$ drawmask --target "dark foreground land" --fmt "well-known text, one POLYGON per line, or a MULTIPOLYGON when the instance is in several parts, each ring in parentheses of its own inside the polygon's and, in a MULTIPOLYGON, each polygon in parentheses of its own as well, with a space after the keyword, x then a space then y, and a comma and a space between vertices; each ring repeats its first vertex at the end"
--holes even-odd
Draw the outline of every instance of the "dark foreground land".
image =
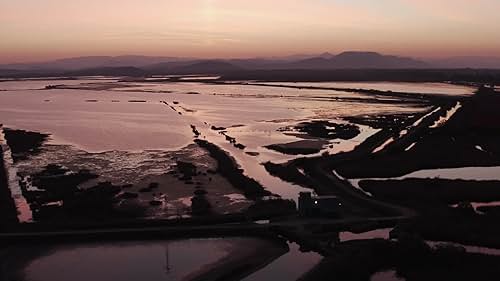
MULTIPOLYGON (((135 187, 131 184, 117 185, 107 181, 102 181, 97 173, 85 169, 77 170, 71 169, 58 164, 49 164, 39 171, 33 171, 27 176, 21 177, 18 182, 24 197, 28 203, 35 222, 27 225, 43 225, 47 223, 52 226, 62 224, 68 228, 94 225, 101 227, 107 223, 112 226, 115 220, 123 227, 123 221, 132 219, 138 221, 147 216, 148 210, 163 204, 158 198, 145 202, 138 202, 139 195, 152 194, 154 199, 160 195, 158 182, 149 182, 143 187, 135 187), (105 224, 97 224, 98 221, 105 224)), ((245 175, 234 159, 226 152, 217 146, 205 140, 195 139, 194 143, 209 154, 216 163, 215 169, 199 168, 191 162, 177 160, 173 170, 164 174, 173 178, 174 183, 182 188, 194 190, 191 199, 191 206, 186 211, 193 216, 192 222, 244 220, 254 218, 286 215, 295 212, 295 202, 276 198, 268 201, 261 198, 273 195, 256 180, 245 175), (226 181, 249 200, 244 207, 230 213, 217 211, 208 198, 210 192, 218 192, 213 183, 225 184, 226 181), (216 181, 221 176, 224 181, 216 181)), ((49 137, 43 134, 21 130, 4 129, 7 144, 11 147, 13 157, 16 162, 39 153, 44 141, 49 137)), ((12 204, 2 205, 13 207, 8 184, 3 184, 2 189, 5 193, 2 199, 12 204)), ((2 214, 16 218, 17 213, 15 207, 2 214)), ((157 217, 164 223, 169 221, 157 217)), ((3 179, 7 181, 6 175, 2 174, 3 179)), ((12 229, 19 226, 14 223, 12 229)))
POLYGON ((357 121, 379 126, 382 131, 371 137, 352 152, 314 158, 304 158, 284 164, 265 163, 268 171, 288 181, 315 189, 318 194, 336 194, 352 205, 350 210, 369 208, 371 214, 378 212, 398 213, 412 218, 398 224, 391 235, 396 241, 371 240, 341 244, 314 269, 304 276, 301 280, 320 280, 333 276, 346 280, 369 280, 373 273, 391 269, 406 280, 496 280, 499 273, 497 269, 500 262, 496 256, 469 253, 463 248, 446 245, 436 249, 429 248, 424 241, 449 241, 467 245, 473 245, 496 248, 500 247, 500 228, 497 222, 500 214, 498 205, 474 207, 472 203, 489 203, 498 201, 498 181, 435 179, 381 179, 388 177, 398 177, 422 169, 499 166, 500 162, 499 145, 500 93, 482 87, 475 96, 460 101, 461 106, 449 120, 440 121, 455 104, 441 104, 439 108, 432 110, 415 125, 415 121, 392 123, 382 116, 369 119, 361 118, 357 121), (359 181, 360 189, 371 193, 369 197, 358 190, 346 178, 369 179, 359 181), (381 178, 374 181, 368 178, 381 178))
POLYGON ((498 150, 499 137, 498 132, 500 128, 496 120, 500 120, 498 109, 500 105, 500 93, 482 87, 477 94, 460 102, 462 107, 444 123, 439 121, 454 105, 441 105, 440 109, 428 114, 417 125, 386 128, 368 139, 351 152, 313 158, 306 158, 295 160, 283 165, 267 163, 266 168, 272 173, 286 180, 315 189, 318 194, 333 194, 343 197, 348 203, 351 211, 357 209, 361 212, 368 207, 364 212, 383 214, 389 212, 415 216, 415 224, 405 223, 403 229, 421 234, 425 238, 459 242, 476 245, 497 246, 500 229, 494 221, 496 212, 484 207, 488 212, 477 213, 467 202, 487 202, 497 201, 497 182, 432 179, 382 180, 360 180, 360 187, 373 195, 369 197, 352 186, 348 179, 399 177, 421 169, 498 166, 500 162, 500 154, 498 150), (299 173, 297 169, 302 169, 306 174, 299 173), (407 130, 406 134, 399 134, 403 130, 407 130), (392 137, 391 143, 386 141, 392 137))
POLYGON ((230 73, 223 73, 222 80, 235 81, 250 80, 284 82, 318 82, 341 81, 372 81, 413 82, 436 82, 449 81, 462 84, 477 83, 481 84, 486 83, 491 83, 500 84, 500 70, 457 69, 396 69, 392 70, 374 69, 348 69, 314 70, 288 69, 290 70, 249 70, 233 71, 230 73))
MULTIPOLYGON (((338 68, 329 69, 305 68, 295 67, 287 69, 264 69, 229 67, 223 63, 222 67, 211 66, 191 69, 180 69, 176 71, 172 69, 143 69, 135 67, 104 67, 85 69, 75 71, 53 70, 38 71, 34 70, 23 71, 11 70, 0 70, 0 78, 11 79, 54 77, 61 81, 80 76, 122 76, 139 78, 157 75, 188 74, 196 73, 202 75, 220 75, 219 81, 243 81, 247 80, 285 82, 321 82, 342 81, 421 82, 440 82, 447 81, 455 83, 470 85, 487 84, 500 84, 500 71, 496 69, 376 69, 350 69, 338 68)), ((155 81, 165 81, 165 78, 160 78, 155 81)), ((202 82, 209 82, 214 80, 200 80, 202 82)), ((177 78, 167 80, 172 81, 177 78)))
POLYGON ((500 257, 471 253, 467 253, 464 248, 443 244, 433 249, 422 241, 413 237, 407 237, 394 241, 378 239, 353 241, 343 243, 337 246, 336 252, 325 258, 312 270, 303 276, 300 280, 329 280, 333 278, 341 280, 370 280, 371 276, 379 271, 394 270, 397 276, 406 280, 420 281, 437 280, 498 280, 500 257))
POLYGON ((3 153, 3 149, 0 145, 0 227, 2 228, 14 224, 18 223, 16 207, 10 190, 8 186, 8 180, 7 171, 4 162, 3 153))

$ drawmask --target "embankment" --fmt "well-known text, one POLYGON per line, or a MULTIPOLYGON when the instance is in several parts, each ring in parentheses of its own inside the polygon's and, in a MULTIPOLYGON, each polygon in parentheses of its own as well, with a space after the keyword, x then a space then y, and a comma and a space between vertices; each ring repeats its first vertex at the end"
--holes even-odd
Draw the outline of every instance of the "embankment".
POLYGON ((6 168, 4 164, 3 151, 2 147, 0 145, 0 226, 10 225, 18 223, 16 206, 9 188, 8 184, 8 180, 6 168))
POLYGON ((272 195, 271 192, 267 191, 261 184, 254 179, 244 175, 243 170, 238 167, 236 161, 224 151, 214 144, 204 140, 198 139, 194 141, 201 147, 207 150, 211 156, 217 161, 218 165, 217 169, 220 174, 227 178, 228 181, 237 189, 241 190, 247 198, 254 200, 266 196, 272 195))

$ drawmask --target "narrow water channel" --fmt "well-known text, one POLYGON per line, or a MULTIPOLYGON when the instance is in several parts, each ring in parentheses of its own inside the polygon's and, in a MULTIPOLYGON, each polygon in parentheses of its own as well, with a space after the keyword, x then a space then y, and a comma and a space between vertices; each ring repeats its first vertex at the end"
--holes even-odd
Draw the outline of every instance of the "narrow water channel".
POLYGON ((18 215, 18 220, 21 222, 31 222, 33 219, 32 213, 29 205, 23 195, 19 184, 19 180, 15 166, 13 160, 10 148, 7 143, 4 134, 3 127, 0 126, 0 145, 3 151, 4 164, 7 172, 8 182, 9 187, 17 209, 18 215))
POLYGON ((290 249, 288 253, 280 257, 262 269, 247 277, 242 281, 253 281, 276 280, 290 280, 288 281, 298 280, 299 278, 310 270, 322 260, 322 256, 314 252, 303 253, 299 250, 299 246, 294 243, 289 243, 289 247, 290 249))

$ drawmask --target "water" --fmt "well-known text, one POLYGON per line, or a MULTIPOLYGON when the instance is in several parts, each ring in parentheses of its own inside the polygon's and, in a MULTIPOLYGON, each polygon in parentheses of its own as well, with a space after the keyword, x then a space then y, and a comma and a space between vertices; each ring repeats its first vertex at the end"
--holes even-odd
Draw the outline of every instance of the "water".
MULTIPOLYGON (((196 83, 143 83, 134 88, 120 88, 105 90, 28 90, 0 92, 0 115, 2 122, 8 126, 49 133, 53 134, 52 143, 72 144, 88 151, 163 149, 177 149, 187 143, 191 136, 183 117, 187 115, 214 125, 226 127, 242 124, 248 128, 247 132, 255 132, 257 140, 260 134, 263 138, 277 127, 287 125, 286 121, 306 120, 312 118, 332 118, 352 115, 352 111, 363 115, 391 111, 402 112, 423 110, 419 108, 403 108, 399 105, 373 104, 327 100, 343 92, 327 91, 305 91, 241 85, 215 85, 196 83), (179 105, 192 111, 180 115, 161 104, 162 100, 169 102, 178 101, 179 105), (143 92, 149 89, 174 91, 172 93, 155 93, 143 92), (145 102, 132 104, 129 100, 140 100, 145 102), (197 92, 201 95, 187 95, 186 92, 197 92), (269 121, 274 121, 274 126, 270 126, 269 121), (142 137, 147 134, 147 138, 142 137)), ((0 89, 4 83, 10 83, 19 88, 39 88, 56 81, 15 81, 0 83, 0 89), (36 83, 36 86, 26 86, 25 83, 36 83)), ((359 97, 351 92, 339 96, 359 97)), ((62 84, 68 81, 57 81, 62 84)), ((78 83, 75 79, 71 84, 78 83)), ((290 140, 295 138, 282 138, 290 140)))
MULTIPOLYGON (((427 244, 433 248, 437 248, 439 244, 440 245, 450 245, 454 246, 463 247, 467 253, 472 253, 486 255, 500 256, 500 250, 498 249, 484 247, 464 245, 463 244, 446 242, 432 241, 426 241, 427 244)), ((402 277, 398 276, 396 270, 388 270, 379 272, 373 274, 370 280, 373 281, 399 281, 406 280, 402 277)))
POLYGON ((464 167, 460 168, 434 169, 416 171, 406 175, 401 178, 433 178, 452 179, 475 180, 500 180, 500 167, 464 167))
MULTIPOLYGON (((89 77, 84 80, 50 80, 10 81, 0 83, 0 89, 9 89, 0 93, 0 121, 8 127, 52 134, 48 145, 44 149, 46 153, 18 165, 38 169, 49 163, 64 163, 79 168, 87 168, 109 174, 123 172, 123 179, 127 180, 165 171, 174 161, 176 152, 192 144, 193 136, 190 125, 196 125, 204 138, 220 146, 234 157, 247 175, 259 181, 272 192, 288 199, 296 199, 299 192, 306 189, 283 181, 268 174, 260 163, 270 161, 278 163, 297 158, 263 148, 267 145, 302 140, 297 136, 286 135, 276 130, 304 121, 315 119, 341 120, 345 116, 387 113, 420 112, 426 109, 419 106, 366 102, 370 97, 347 92, 326 90, 311 90, 243 85, 218 85, 195 82, 157 83, 116 82, 113 78, 89 77), (225 138, 209 128, 213 126, 228 128, 227 133, 248 148, 239 150, 227 142, 225 138), (67 89, 38 90, 50 84, 65 84, 77 88, 67 89), (258 152, 257 156, 248 155, 244 152, 258 152), (361 101, 352 101, 352 97, 361 101)), ((350 150, 376 131, 366 126, 361 126, 361 133, 358 137, 348 141, 338 140, 330 141, 331 147, 325 146, 321 152, 335 153, 350 150)), ((444 85, 433 85, 440 90, 444 85)))
POLYGON ((390 237, 390 232, 393 228, 387 228, 385 229, 378 229, 366 232, 360 233, 344 232, 340 232, 339 235, 340 241, 342 242, 354 240, 377 239, 389 239, 390 237))
POLYGON ((108 91, 76 90, 46 90, 41 91, 27 90, 23 91, 3 92, 0 95, 0 117, 5 126, 41 132, 52 133, 51 144, 71 144, 77 147, 90 152, 99 152, 113 150, 124 150, 135 151, 149 149, 179 149, 190 142, 189 130, 175 112, 165 110, 164 106, 150 96, 140 95, 129 93, 116 93, 108 91), (132 103, 128 100, 148 100, 144 103, 132 103), (97 100, 98 102, 87 103, 86 100, 97 100), (115 100, 120 102, 111 102, 115 100))
POLYGON ((220 76, 188 76, 184 77, 181 77, 180 80, 187 81, 205 80, 216 80, 220 78, 220 76))
POLYGON ((304 253, 300 252, 298 244, 289 243, 290 251, 262 269, 243 279, 245 281, 290 280, 296 280, 306 273, 321 261, 322 256, 313 252, 304 253))
MULTIPOLYGON (((243 85, 215 85, 199 83, 115 83, 116 87, 97 89, 102 82, 115 82, 112 78, 90 77, 84 80, 39 80, 2 82, 0 96, 0 120, 7 127, 50 133, 51 138, 43 153, 26 161, 11 165, 15 176, 17 169, 40 168, 49 163, 62 161, 75 168, 90 168, 101 171, 105 175, 120 175, 126 183, 141 175, 158 175, 166 171, 192 142, 193 136, 190 125, 194 124, 202 133, 201 137, 216 144, 231 154, 247 175, 256 179, 273 192, 285 198, 296 200, 298 193, 306 189, 283 181, 268 174, 260 163, 268 161, 279 163, 296 158, 265 149, 264 145, 296 141, 302 138, 277 132, 279 128, 314 119, 327 119, 341 122, 342 116, 420 112, 426 109, 416 105, 366 103, 370 97, 341 91, 297 89, 243 85), (228 134, 247 147, 244 151, 234 147, 215 131, 210 129, 211 125, 227 127, 228 134), (86 89, 60 90, 39 90, 49 84, 63 84, 76 86, 83 82, 86 89), (247 155, 247 151, 258 152, 257 156, 247 155), (167 101, 175 110, 160 102, 167 101), (361 101, 344 100, 355 98, 361 101)), ((23 269, 26 279, 34 281, 83 280, 180 280, 216 263, 241 246, 248 247, 252 245, 252 239, 239 238, 235 239, 202 239, 171 241, 100 243, 64 245, 42 250, 40 256, 31 258, 23 269)), ((314 267, 323 258, 315 253, 302 253, 296 244, 289 244, 291 251, 243 280, 295 280, 314 267)), ((470 88, 445 84, 385 83, 310 83, 311 86, 358 88, 372 88, 384 90, 466 95, 472 92, 470 88)), ((377 131, 361 125, 361 134, 353 140, 332 142, 333 147, 322 150, 332 153, 349 150, 377 131)), ((485 168, 470 168, 441 170, 439 176, 467 175, 476 176, 499 175, 499 166, 485 172, 485 168)), ((387 238, 389 229, 383 229, 360 234, 344 232, 340 234, 341 241, 371 238, 387 238)), ((396 279, 379 279, 396 277, 391 272, 375 274, 371 280, 400 280, 396 279)), ((227 195, 233 200, 244 200, 239 193, 227 195)), ((29 256, 35 254, 36 249, 25 249, 29 256)), ((436 170, 419 172, 432 174, 436 170)))
MULTIPOLYGON (((259 247, 270 247, 269 242, 253 238, 204 238, 197 239, 162 241, 88 242, 90 243, 47 245, 39 245, 32 247, 24 247, 8 248, 6 253, 12 258, 3 262, 4 272, 11 276, 23 276, 23 280, 32 281, 64 281, 68 280, 81 281, 93 280, 104 281, 120 280, 125 281, 146 280, 150 281, 187 280, 196 276, 201 276, 215 268, 224 267, 229 260, 242 260, 258 254, 259 247)), ((242 280, 248 281, 283 280, 296 280, 311 269, 321 261, 322 256, 313 252, 302 253, 297 244, 290 243, 288 252, 260 268, 248 268, 255 271, 242 280)), ((262 256, 262 262, 271 257, 262 256)))
MULTIPOLYGON (((226 239, 201 239, 166 241, 136 242, 113 242, 66 245, 54 246, 45 250, 40 250, 39 257, 29 258, 24 267, 20 269, 28 281, 83 281, 94 280, 105 281, 118 280, 127 281, 146 280, 150 281, 161 280, 182 280, 188 276, 194 274, 207 266, 214 264, 246 244, 255 243, 256 239, 244 238, 230 238, 226 239)), ((28 257, 33 254, 27 253, 28 257)))
POLYGON ((434 179, 432 178, 455 180, 457 179, 462 180, 469 180, 484 181, 493 180, 500 181, 500 167, 496 166, 494 167, 472 167, 452 168, 430 169, 416 171, 400 177, 380 178, 369 178, 347 179, 354 187, 361 190, 371 197, 371 193, 366 192, 359 186, 359 182, 363 180, 374 180, 378 181, 389 180, 400 180, 416 178, 419 179, 434 179))

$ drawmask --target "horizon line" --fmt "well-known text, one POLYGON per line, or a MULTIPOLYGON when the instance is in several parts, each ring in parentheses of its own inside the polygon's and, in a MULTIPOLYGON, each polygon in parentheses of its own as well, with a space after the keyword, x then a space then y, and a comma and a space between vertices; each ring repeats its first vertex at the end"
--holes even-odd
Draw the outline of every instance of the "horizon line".
POLYGON ((280 55, 256 56, 232 56, 228 57, 212 56, 176 56, 149 54, 137 54, 131 53, 112 55, 109 54, 89 55, 62 56, 40 60, 33 60, 10 62, 0 62, 0 65, 12 65, 35 64, 51 63, 56 61, 72 59, 89 58, 116 58, 125 57, 164 58, 187 60, 226 60, 249 59, 256 59, 281 60, 293 57, 320 57, 327 54, 335 56, 345 53, 374 53, 385 56, 393 56, 403 58, 411 58, 411 59, 427 61, 434 60, 442 60, 458 58, 475 58, 479 59, 494 58, 500 58, 500 55, 464 55, 442 56, 415 56, 409 55, 393 54, 375 51, 361 50, 346 50, 348 51, 335 52, 327 51, 315 53, 292 53, 280 55))

